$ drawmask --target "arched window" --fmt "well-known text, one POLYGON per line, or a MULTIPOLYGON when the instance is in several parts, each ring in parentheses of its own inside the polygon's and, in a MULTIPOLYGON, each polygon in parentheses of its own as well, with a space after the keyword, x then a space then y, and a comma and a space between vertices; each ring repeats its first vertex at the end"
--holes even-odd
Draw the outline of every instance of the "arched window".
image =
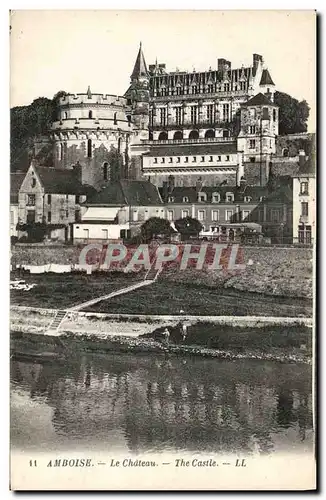
POLYGON ((109 181, 109 166, 108 162, 105 162, 103 165, 103 179, 107 181, 108 179, 109 181))
POLYGON ((282 152, 283 157, 288 157, 289 155, 289 150, 286 148, 284 148, 282 152))
POLYGON ((87 144, 87 157, 90 158, 92 157, 92 140, 90 139, 88 139, 87 144))
POLYGON ((158 140, 167 140, 168 138, 168 136, 167 132, 161 132, 159 135, 158 140))
POLYGON ((212 129, 210 129, 206 131, 205 134, 205 138, 214 138, 215 136, 215 131, 212 129))
POLYGON ((199 138, 199 134, 197 130, 192 130, 189 135, 189 139, 197 139, 199 138))
POLYGON ((181 131, 178 131, 174 133, 173 140, 181 140, 183 139, 183 135, 181 131))
POLYGON ((114 115, 114 125, 117 125, 117 112, 115 112, 114 115))
POLYGON ((216 192, 212 193, 212 202, 215 203, 219 203, 220 201, 220 194, 216 192))
POLYGON ((188 203, 189 201, 189 199, 186 195, 184 198, 183 196, 183 201, 184 203, 188 203))
POLYGON ((92 119, 93 117, 93 112, 90 110, 88 114, 89 119, 92 119))

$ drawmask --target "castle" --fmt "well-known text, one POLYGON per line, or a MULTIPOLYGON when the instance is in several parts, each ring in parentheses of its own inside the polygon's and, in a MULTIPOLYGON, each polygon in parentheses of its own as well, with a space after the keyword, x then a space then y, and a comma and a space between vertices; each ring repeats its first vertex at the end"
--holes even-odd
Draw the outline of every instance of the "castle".
MULTIPOLYGON (((49 134, 53 149, 53 163, 56 168, 71 168, 78 163, 81 168, 81 181, 99 190, 106 186, 109 181, 121 179, 149 180, 158 187, 175 186, 195 186, 198 180, 209 187, 223 183, 239 185, 241 178, 255 172, 253 184, 266 185, 270 163, 277 158, 278 108, 274 103, 275 85, 261 55, 254 54, 251 67, 232 68, 231 62, 225 59, 218 59, 216 68, 203 72, 166 71, 166 64, 156 63, 147 67, 141 44, 130 79, 130 85, 124 96, 94 93, 89 87, 86 93, 62 96, 59 101, 57 121, 53 122, 49 134)), ((44 144, 40 139, 35 146, 35 153, 39 154, 44 144)))

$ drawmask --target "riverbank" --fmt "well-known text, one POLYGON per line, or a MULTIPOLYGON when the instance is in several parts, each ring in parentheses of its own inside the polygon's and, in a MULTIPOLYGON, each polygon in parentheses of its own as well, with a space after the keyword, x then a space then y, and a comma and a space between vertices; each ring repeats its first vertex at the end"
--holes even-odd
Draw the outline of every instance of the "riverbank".
POLYGON ((68 312, 58 331, 45 334, 56 314, 56 310, 46 309, 37 309, 12 306, 11 311, 12 349, 17 352, 27 352, 17 342, 30 343, 30 356, 34 356, 39 352, 49 352, 64 359, 76 352, 152 353, 159 355, 199 356, 223 359, 267 359, 280 361, 310 363, 312 348, 312 320, 305 318, 246 317, 214 316, 203 317, 197 316, 153 316, 113 315, 79 312, 68 312), (182 324, 187 324, 187 341, 182 342, 180 333, 182 324), (170 343, 166 344, 162 335, 164 328, 170 329, 170 343))

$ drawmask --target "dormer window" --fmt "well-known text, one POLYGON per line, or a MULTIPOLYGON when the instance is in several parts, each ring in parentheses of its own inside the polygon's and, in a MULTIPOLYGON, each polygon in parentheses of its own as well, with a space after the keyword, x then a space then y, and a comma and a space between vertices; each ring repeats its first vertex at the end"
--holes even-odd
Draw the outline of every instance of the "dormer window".
POLYGON ((259 202, 263 202, 264 201, 264 197, 262 196, 260 197, 259 198, 259 202))
POLYGON ((184 195, 183 200, 184 203, 188 203, 189 201, 189 199, 186 195, 185 197, 184 195))
POLYGON ((201 202, 206 202, 207 200, 207 196, 205 192, 199 192, 198 195, 198 201, 201 202))
POLYGON ((196 162, 196 156, 193 156, 193 162, 196 162))
POLYGON ((230 156, 228 154, 226 157, 226 161, 229 161, 230 160, 230 156))
POLYGON ((202 162, 206 161, 205 160, 205 156, 202 156, 201 159, 202 162))
POLYGON ((169 159, 169 163, 172 163, 173 162, 173 158, 171 156, 169 159))
POLYGON ((213 156, 210 156, 209 159, 210 162, 214 161, 213 160, 213 156))
POLYGON ((224 86, 224 90, 225 92, 229 92, 230 88, 230 85, 227 83, 225 83, 224 86))
POLYGON ((227 193, 226 194, 226 202, 232 203, 233 201, 234 203, 234 194, 229 192, 227 193))
POLYGON ((249 203, 251 202, 252 198, 249 196, 245 196, 244 198, 244 202, 249 203))
POLYGON ((221 155, 217 156, 217 161, 221 161, 221 156, 219 156, 221 155))
POLYGON ((154 159, 154 163, 158 163, 157 159, 158 160, 159 159, 155 158, 154 159))
POLYGON ((173 196, 169 196, 168 198, 168 202, 171 203, 175 202, 174 201, 174 197, 173 196))
POLYGON ((161 163, 165 163, 165 158, 161 158, 161 163))
POLYGON ((300 185, 300 194, 302 195, 306 195, 310 194, 308 192, 308 182, 301 182, 300 185))
POLYGON ((220 201, 220 194, 215 192, 212 195, 212 203, 219 203, 220 201))

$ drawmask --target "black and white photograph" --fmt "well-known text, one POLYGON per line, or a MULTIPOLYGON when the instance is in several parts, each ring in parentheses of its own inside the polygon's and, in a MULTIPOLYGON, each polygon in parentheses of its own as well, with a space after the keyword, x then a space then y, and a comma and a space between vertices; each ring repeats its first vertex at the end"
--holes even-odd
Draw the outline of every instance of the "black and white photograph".
POLYGON ((161 491, 316 490, 315 272, 317 235, 316 208, 316 10, 13 10, 9 12, 10 43, 10 489, 16 491, 52 490, 161 491))

